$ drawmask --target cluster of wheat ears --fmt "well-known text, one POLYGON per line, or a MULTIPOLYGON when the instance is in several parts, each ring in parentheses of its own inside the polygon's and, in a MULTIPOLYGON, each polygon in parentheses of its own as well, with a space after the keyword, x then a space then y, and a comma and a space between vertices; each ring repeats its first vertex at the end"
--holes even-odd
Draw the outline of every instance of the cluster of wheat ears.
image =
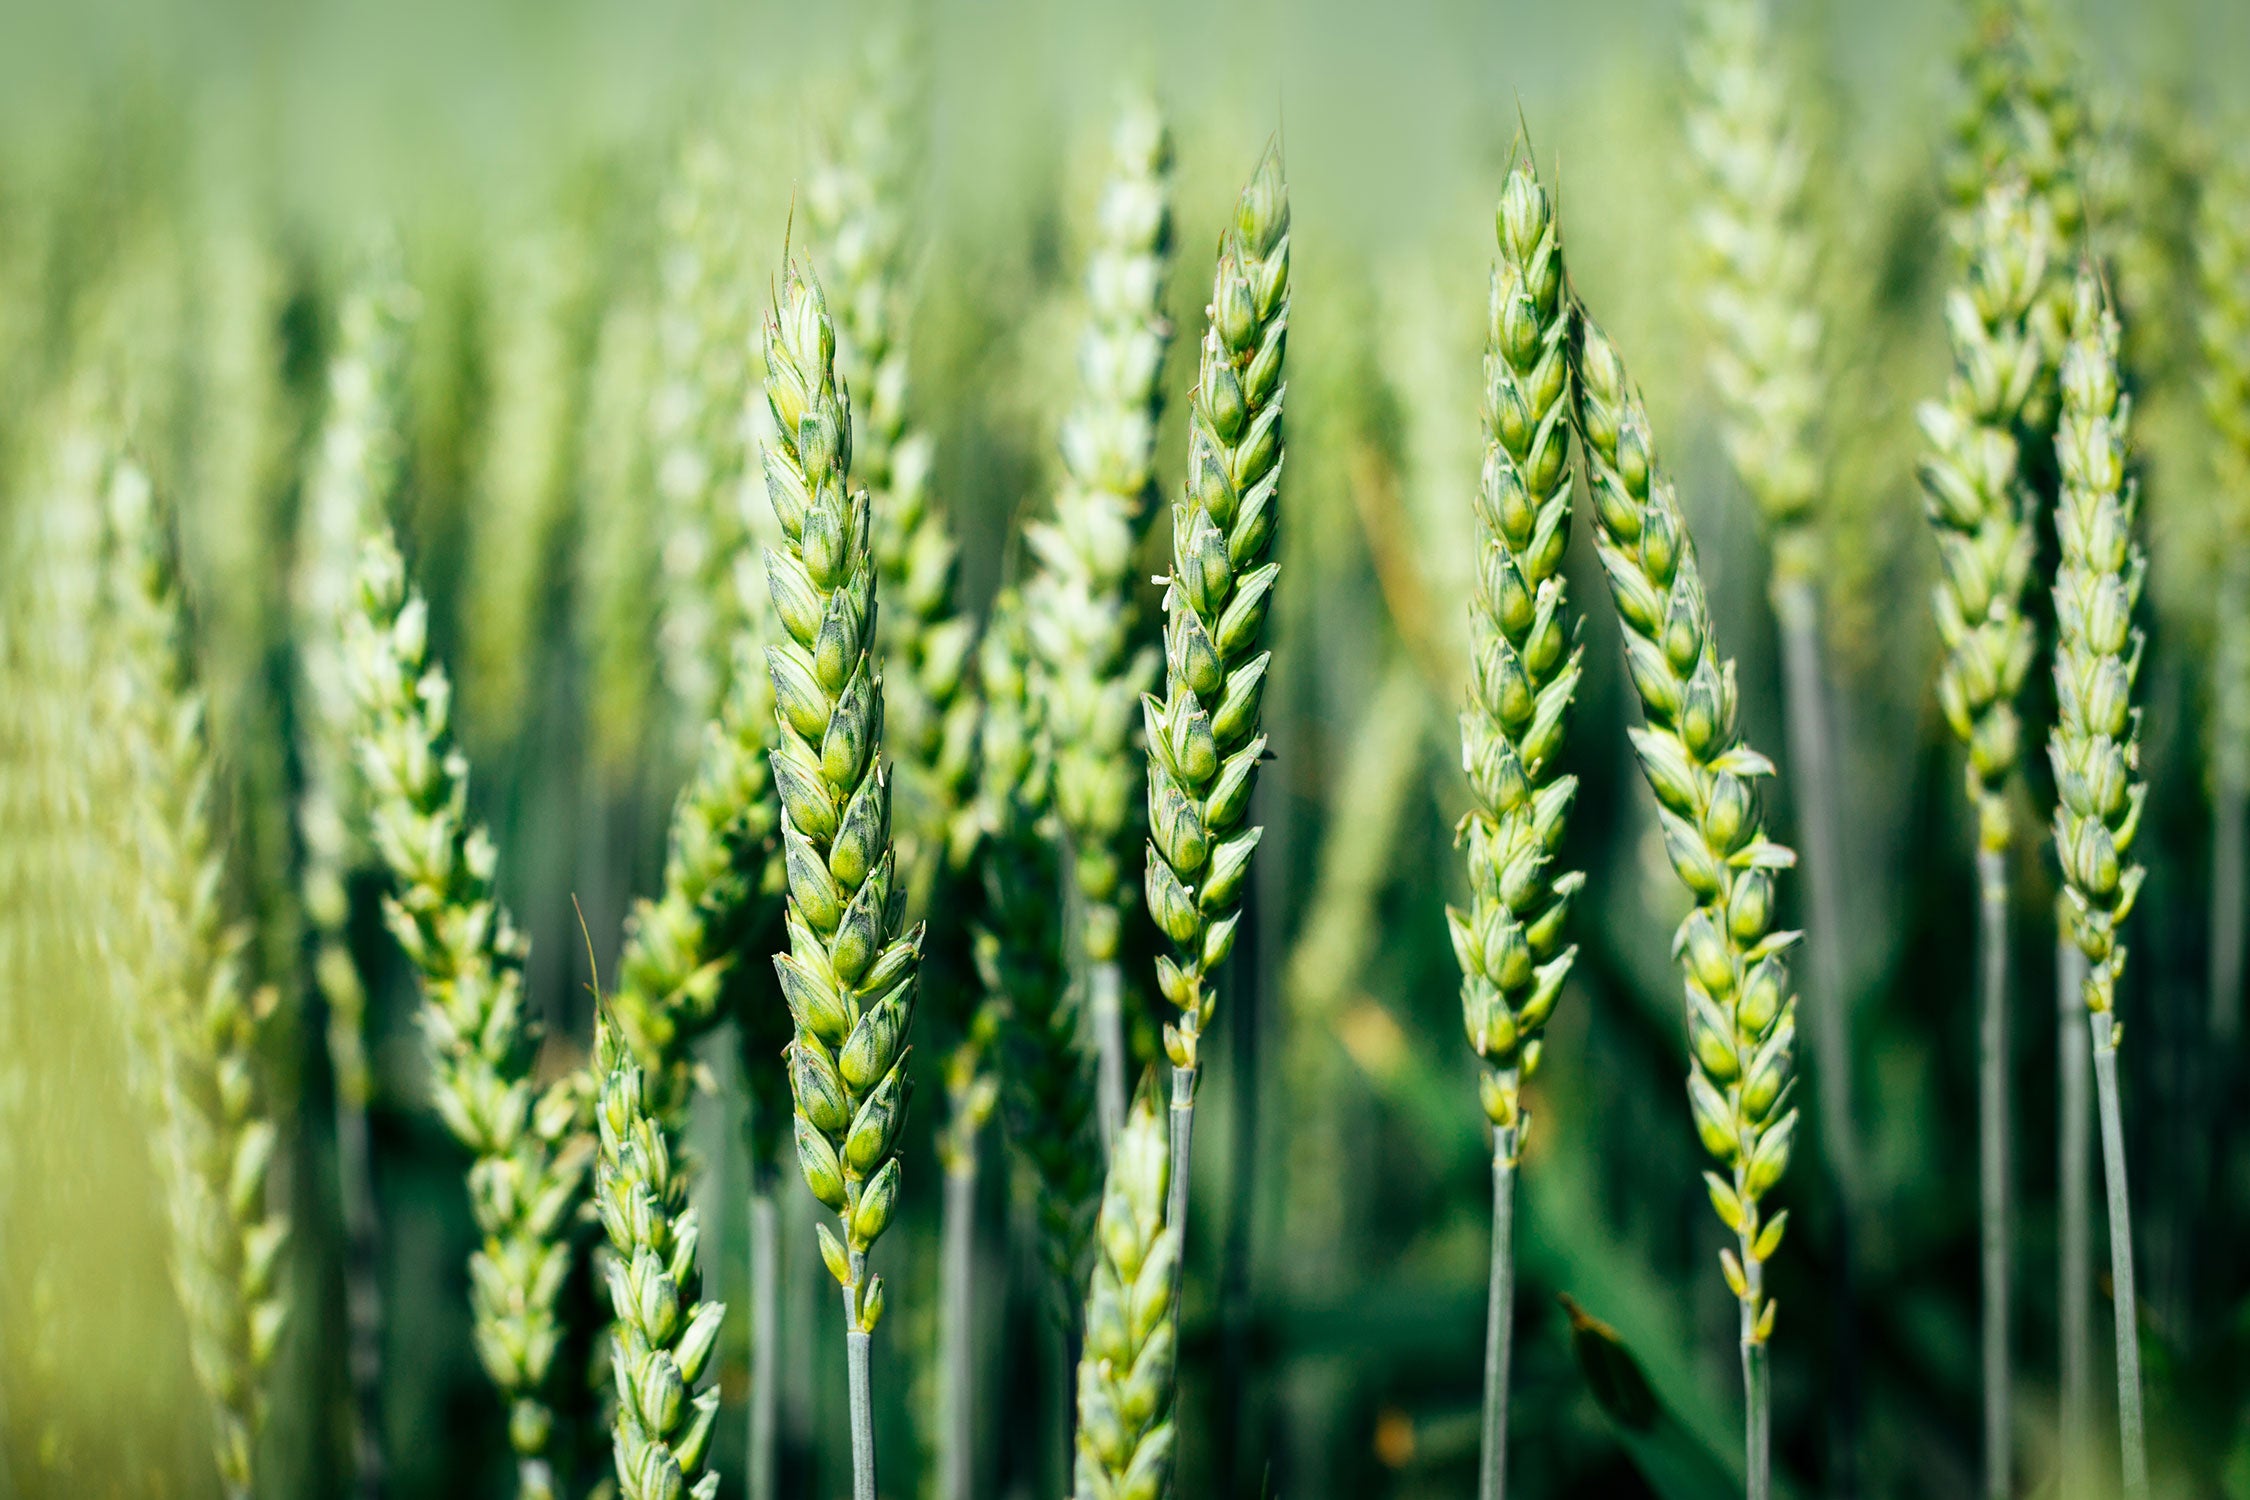
MULTIPOLYGON (((875 1500, 878 1385, 894 1372, 874 1335, 920 1293, 886 1244, 910 1160, 909 1099, 922 1085, 945 1182, 935 1287, 934 1473, 940 1494, 975 1492, 980 1141, 996 1127, 1018 1168, 1069 1388, 1058 1396, 1078 1500, 1159 1500, 1199 1419, 1177 1396, 1199 1090, 1231 963, 1253 961, 1271 613, 1288 588, 1285 440, 1292 208, 1278 136, 1248 173, 1211 258, 1182 260, 1173 232, 1173 149, 1158 108, 1136 98, 1116 119, 1084 270, 1059 482, 1020 515, 989 610, 966 598, 933 432, 919 418, 906 314, 914 295, 917 42, 907 27, 882 29, 854 109, 798 188, 781 259, 753 272, 733 162, 713 138, 680 153, 663 196, 655 296, 592 310, 587 352, 560 347, 556 308, 587 297, 568 251, 536 241, 486 313, 530 330, 486 376, 522 389, 523 445, 585 406, 583 475, 495 434, 487 504, 469 523, 480 575, 457 680, 395 522, 420 303, 394 243, 370 233, 334 306, 323 395, 301 477, 290 586, 274 607, 297 709, 272 758, 291 811, 264 828, 213 747, 258 717, 202 638, 271 625, 252 600, 186 598, 183 532, 140 454, 133 330, 88 328, 79 373, 42 410, 41 489, 12 510, 5 699, 6 985, 94 973, 145 1145, 226 1495, 258 1494, 273 1355, 292 1310, 262 1033, 299 1004, 322 1019, 360 1494, 379 1494, 386 1308, 371 1176, 368 934, 352 931, 353 888, 379 886, 388 950, 418 979, 429 1106, 459 1147, 477 1243, 465 1279, 476 1357, 500 1398, 522 1495, 576 1493, 591 1471, 581 1427, 604 1432, 624 1500, 711 1500, 718 1493, 716 1356, 729 1319, 747 1320, 747 1494, 776 1494, 783 1304, 776 1285, 784 1198, 817 1203, 814 1235, 841 1321, 854 1496, 875 1500), (587 1044, 558 1046, 530 998, 471 759, 525 703, 533 599, 565 483, 639 498, 590 513, 639 534, 585 538, 588 687, 618 722, 673 727, 586 748, 629 768, 649 742, 682 767, 659 888, 631 906, 587 1044), (253 950, 229 841, 293 850, 289 878, 306 937, 281 958, 253 950), (748 1182, 705 1184, 689 1121, 700 1096, 739 1095, 748 1182), (1208 281, 1183 417, 1164 413, 1174 275, 1208 281), (748 1199, 749 1308, 722 1305, 703 1249, 713 1217, 748 1199), (1176 425, 1186 446, 1167 508, 1158 438, 1176 425)), ((1527 125, 1497 182, 1458 717, 1464 899, 1418 919, 1449 928, 1492 1165, 1480 1496, 1507 1491, 1519 1177, 1580 915, 1618 897, 1566 866, 1580 769, 1617 749, 1572 722, 1585 672, 1582 610, 1566 582, 1574 525, 1597 557, 1639 722, 1627 731, 1657 838, 1685 897, 1671 944, 1685 1003, 1685 1107, 1737 1311, 1750 1500, 1775 1494, 1770 1267, 1789 1253, 1784 1177, 1816 1154, 1839 1227, 1838 1359, 1853 1358, 1851 1262, 1864 1220, 1881 1211, 1855 1102, 1823 507, 1837 484, 1838 366, 1817 296, 1816 152, 1762 0, 1696 0, 1685 59, 1707 373, 1763 534, 1795 842, 1773 838, 1776 763, 1750 742, 1673 470, 1623 354, 1581 300, 1562 202, 1527 125), (1800 1130, 1797 978, 1803 951, 1813 1107, 1800 1130)), ((2144 562, 2131 439, 2142 334, 2122 303, 2131 222, 2116 222, 2105 137, 2041 7, 2004 2, 1979 13, 1948 153, 1950 375, 1920 408, 1917 478, 1936 559, 1934 695, 1965 770, 1978 905, 1983 1461, 1987 1494, 2013 1495, 2009 1034, 2017 848, 2045 821, 2067 1015, 2059 1062, 2066 1494, 2107 1491, 2089 1440, 2096 1219, 2083 1187, 2097 1122, 2111 1287, 2122 1493, 2149 1493, 2120 1056, 2137 859, 2144 562), (2051 723, 2035 790, 2027 722, 2051 723)), ((2250 466, 2250 175, 2239 163, 2204 184, 2202 325, 2210 421, 2250 466)), ((2250 490, 2226 502, 2217 798, 2242 863, 2241 807, 2250 790, 2250 490)), ((2241 913, 2218 943, 2215 994, 2241 989, 2241 913)), ((31 1115, 22 1069, 0 1056, 11 1130, 31 1115)), ((47 1448, 8 1455, 0 1479, 35 1490, 47 1448)), ((0 1050, 24 1052, 30 1007, 11 1005, 0 1050)))

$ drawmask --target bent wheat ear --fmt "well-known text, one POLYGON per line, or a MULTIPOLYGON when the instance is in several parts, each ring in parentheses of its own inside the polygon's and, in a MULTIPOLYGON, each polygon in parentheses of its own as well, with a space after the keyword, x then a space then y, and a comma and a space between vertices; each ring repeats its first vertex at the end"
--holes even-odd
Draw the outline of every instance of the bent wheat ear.
POLYGON ((705 1467, 720 1402, 716 1385, 702 1383, 724 1319, 724 1305, 701 1300, 698 1213, 689 1203, 687 1177, 645 1092, 646 1075, 614 1027, 605 1018, 597 1024, 594 1069, 603 1082, 595 1110, 599 1147, 593 1200, 613 1254, 604 1266, 612 1310, 611 1371, 615 1384, 614 1455, 619 1494, 625 1500, 714 1500, 720 1476, 705 1467))
POLYGON ((1063 427, 1060 444, 1066 475, 1051 518, 1027 525, 1024 543, 1037 564, 1025 590, 1044 735, 1052 742, 1055 810, 1069 839, 1070 868, 1081 903, 1080 929, 1098 1054, 1101 1138, 1112 1138, 1125 1108, 1126 1054, 1118 947, 1136 773, 1132 748, 1136 703, 1154 684, 1160 663, 1155 651, 1136 645, 1140 623, 1129 576, 1151 513, 1153 451, 1161 402, 1160 376, 1172 330, 1162 310, 1172 258, 1170 139, 1153 105, 1128 105, 1112 134, 1112 168, 1099 206, 1097 236, 1086 273, 1087 325, 1079 341, 1082 398, 1063 427))
POLYGON ((273 1002, 247 993, 240 968, 245 932, 228 924, 221 905, 226 855, 210 821, 212 771, 203 694, 187 673, 182 615, 173 583, 167 532, 146 474, 128 461, 113 467, 106 500, 113 554, 109 598, 114 644, 115 727, 122 732, 139 899, 125 969, 148 1007, 160 1149, 175 1285, 187 1320, 192 1363, 211 1409, 214 1455, 224 1494, 242 1500, 255 1492, 254 1455, 269 1404, 265 1382, 289 1310, 277 1277, 289 1225, 267 1207, 267 1180, 278 1138, 259 1079, 258 1034, 273 1002))
POLYGON ((555 1494, 553 1414, 548 1391, 564 1329, 559 1304, 577 1238, 577 1214, 594 1148, 586 1118, 593 1101, 589 1075, 572 1069, 541 1090, 532 1075, 539 1033, 524 1004, 522 969, 527 946, 498 902, 494 883, 497 853, 485 829, 467 816, 468 761, 452 744, 450 684, 444 669, 428 660, 428 606, 408 589, 405 566, 387 526, 376 522, 362 543, 355 608, 345 622, 345 671, 359 709, 355 736, 375 847, 398 885, 385 904, 386 922, 421 976, 424 997, 419 1019, 432 1069, 434 1103, 447 1128, 475 1157, 468 1176, 471 1206, 484 1241, 470 1261, 470 1295, 478 1355, 506 1404, 522 1495, 547 1500, 555 1494))
POLYGON ((1166 1494, 1175 1462, 1174 1383, 1177 1354, 1177 1266, 1182 1236, 1164 1217, 1173 1163, 1151 1080, 1140 1089, 1112 1150, 1095 1237, 1099 1253, 1088 1285, 1083 1322, 1085 1338, 1077 1369, 1077 1425, 1075 1443, 1075 1500, 1111 1500, 1115 1497, 1166 1494))
POLYGON ((2146 871, 2131 857, 2148 789, 2138 773, 2140 712, 2133 695, 2144 641, 2132 621, 2145 578, 2145 561, 2134 535, 2137 489, 2126 468, 2131 402, 2120 390, 2118 325, 2091 265, 2081 267, 2074 288, 2071 338, 2061 370, 2062 415, 2055 451, 2063 480, 2055 519, 2061 557, 2053 592, 2057 629, 2054 675, 2058 712, 2048 748, 2058 796, 2053 828, 2074 938, 2088 961, 2084 985, 2101 1120, 2115 1303, 2121 1457, 2127 1496, 2146 1496, 2149 1482, 2143 1423, 2131 1221, 2115 1055, 2124 1028, 2115 1018, 2116 989, 2127 955, 2117 933, 2134 906, 2146 871))
POLYGON ((890 780, 882 750, 886 690, 874 656, 877 588, 869 494, 845 489, 853 442, 851 411, 835 374, 835 331, 818 281, 792 263, 765 322, 766 388, 776 435, 765 450, 768 488, 784 543, 766 553, 772 600, 786 636, 766 653, 778 707, 779 740, 772 754, 788 880, 787 950, 773 961, 796 1028, 788 1052, 798 1162, 815 1199, 837 1215, 840 1234, 819 1226, 822 1257, 843 1292, 850 1373, 855 1495, 873 1500, 875 1479, 868 1339, 885 1306, 881 1278, 867 1273, 867 1255, 893 1217, 902 1172, 896 1149, 908 1102, 909 1033, 924 929, 898 935, 905 895, 890 837, 890 780))
POLYGON ((1643 774, 1654 794, 1668 858, 1696 904, 1673 942, 1686 982, 1690 1104, 1698 1136, 1726 1174, 1705 1173, 1711 1201, 1738 1245, 1722 1254, 1722 1270, 1739 1303, 1739 1334, 1745 1385, 1748 1494, 1758 1500, 1770 1494, 1770 1393, 1767 1349, 1776 1306, 1764 1291, 1764 1264, 1778 1249, 1787 1213, 1765 1218, 1762 1203, 1788 1166, 1799 1115, 1792 1105, 1796 1007, 1785 960, 1800 934, 1772 931, 1778 872, 1794 864, 1794 854, 1766 838, 1757 785, 1774 768, 1741 740, 1734 663, 1718 652, 1693 544, 1671 481, 1659 464, 1647 413, 1614 348, 1580 307, 1574 307, 1575 411, 1602 564, 1623 630, 1627 672, 1644 710, 1645 726, 1630 733, 1643 774))
POLYGON ((1222 236, 1190 419, 1188 478, 1172 509, 1172 570, 1164 591, 1166 662, 1164 697, 1142 696, 1148 756, 1148 851, 1144 888, 1151 916, 1174 950, 1157 963, 1159 989, 1180 1015, 1163 1033, 1172 1072, 1172 1200, 1166 1218, 1183 1236, 1200 1038, 1216 1006, 1210 977, 1232 948, 1251 858, 1263 830, 1249 823, 1251 794, 1266 742, 1258 727, 1270 652, 1264 649, 1265 625, 1279 566, 1274 557, 1282 460, 1283 365, 1289 314, 1289 202, 1278 147, 1268 146, 1222 236))
POLYGON ((1482 1060, 1481 1095, 1493 1132, 1493 1245, 1488 1310, 1481 1496, 1496 1500, 1505 1492, 1506 1415, 1513 1312, 1512 1196, 1526 1120, 1520 1088, 1538 1065, 1544 1028, 1577 952, 1563 941, 1569 906, 1584 876, 1551 868, 1578 783, 1556 769, 1582 658, 1561 572, 1570 532, 1568 317, 1561 246, 1550 200, 1530 164, 1518 164, 1509 174, 1496 215, 1499 256, 1492 277, 1482 408, 1485 456, 1475 504, 1479 555, 1475 591, 1470 602, 1471 686, 1461 717, 1462 760, 1476 803, 1458 830, 1467 848, 1471 909, 1446 913, 1463 978, 1464 1021, 1471 1046, 1482 1060))

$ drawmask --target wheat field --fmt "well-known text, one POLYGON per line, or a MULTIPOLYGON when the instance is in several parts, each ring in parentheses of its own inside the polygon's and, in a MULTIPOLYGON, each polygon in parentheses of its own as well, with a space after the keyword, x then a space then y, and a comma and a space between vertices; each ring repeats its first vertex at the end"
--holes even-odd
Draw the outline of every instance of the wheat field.
POLYGON ((96 3, 0 11, 0 1498, 451 1500, 1576 1496, 2250 1500, 2250 113, 2250 12, 2232 0, 1620 0, 1049 7, 1020 0, 330 5, 96 3))

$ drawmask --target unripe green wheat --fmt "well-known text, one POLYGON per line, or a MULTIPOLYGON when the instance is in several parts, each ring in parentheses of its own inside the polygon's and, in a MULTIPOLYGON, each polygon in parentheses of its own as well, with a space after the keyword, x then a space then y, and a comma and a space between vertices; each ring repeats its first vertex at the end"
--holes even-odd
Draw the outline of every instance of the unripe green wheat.
POLYGON ((1512 1184, 1527 1124, 1520 1089, 1538 1065, 1544 1028, 1577 952, 1563 940, 1569 908, 1584 876, 1551 869, 1578 782, 1556 769, 1582 661, 1562 570, 1570 529, 1568 461, 1571 377, 1561 244, 1550 201, 1532 166, 1519 163, 1509 174, 1495 215, 1499 253, 1492 277, 1481 415, 1486 448, 1476 502, 1479 551, 1476 586, 1470 604, 1471 682, 1460 720, 1463 767, 1476 800, 1458 835, 1467 846, 1471 910, 1446 912, 1461 972, 1464 1025, 1481 1061, 1480 1092, 1493 1133, 1495 1193, 1481 1496, 1493 1500, 1504 1494, 1508 1363, 1513 1321, 1512 1184))
POLYGON ((1112 170, 1099 207, 1097 238, 1086 273, 1088 319, 1078 350, 1083 397, 1064 427, 1060 445, 1066 473, 1051 519, 1028 524, 1024 540, 1037 565, 1025 588, 1044 731, 1053 743, 1054 807, 1069 838, 1071 870, 1081 902, 1080 926, 1098 1044, 1103 1138, 1112 1136, 1123 1111, 1126 1070, 1118 948, 1128 828, 1135 814, 1134 707, 1160 670, 1157 654, 1135 644, 1138 622, 1129 577, 1151 508, 1153 452, 1161 399, 1159 379, 1171 331, 1162 311, 1171 259, 1171 148, 1162 119, 1150 105, 1128 105, 1112 136, 1112 170))
POLYGON ((611 1373, 615 1383, 614 1460, 621 1500, 713 1500, 720 1483, 717 1472, 704 1470, 720 1401, 716 1385, 697 1389, 716 1345, 725 1311, 723 1304, 701 1300, 697 1211, 689 1205, 687 1174, 644 1088, 646 1076, 617 1031, 605 1019, 597 1024, 594 1068, 603 1081, 595 1110, 599 1147, 593 1198, 613 1255, 604 1263, 612 1309, 611 1373))
POLYGON ((127 975, 149 1015, 174 1278, 187 1320, 194 1368, 212 1409, 214 1454, 224 1493, 234 1498, 253 1494, 255 1444, 268 1407, 265 1380, 288 1310, 276 1280, 288 1223, 267 1208, 267 1179, 278 1139, 259 1080, 258 1033, 273 998, 252 999, 242 973, 243 932, 227 923, 221 904, 225 855, 211 823, 212 773, 203 696, 188 674, 180 608, 172 585, 166 533, 147 476, 130 462, 119 462, 108 480, 108 517, 112 544, 110 601, 117 716, 127 771, 140 906, 127 975))
POLYGON ((1770 1492, 1770 1397, 1767 1349, 1776 1307, 1764 1290, 1764 1264, 1778 1249, 1787 1215, 1763 1216, 1763 1201, 1788 1166, 1798 1117, 1792 1106, 1796 1008, 1785 959, 1800 934, 1773 931, 1776 873, 1794 864, 1794 854, 1766 838, 1756 783, 1774 768, 1741 740, 1734 663, 1718 652, 1694 549, 1670 478, 1659 466, 1647 413, 1613 346, 1580 308, 1575 310, 1576 418, 1603 567, 1624 632, 1627 671, 1647 720, 1630 738, 1656 801, 1667 856, 1695 903, 1673 943, 1686 979, 1690 1107, 1701 1143, 1727 1174, 1705 1173, 1713 1205, 1738 1244, 1721 1255, 1726 1281, 1737 1298, 1746 1396, 1748 1495, 1761 1500, 1770 1492))
POLYGON ((1077 1369, 1075 1500, 1146 1500, 1169 1493, 1177 1443, 1173 1413, 1177 1339, 1177 1270, 1182 1235, 1165 1217, 1173 1163, 1152 1085, 1143 1085, 1114 1143, 1095 1236, 1098 1253, 1084 1305, 1084 1344, 1077 1369))
POLYGON ((1173 1197, 1167 1221, 1183 1235, 1200 1038, 1216 1006, 1210 977, 1232 948, 1259 829, 1248 821, 1257 768, 1266 748, 1259 714, 1270 656, 1264 645, 1267 615, 1279 569, 1274 557, 1282 458, 1283 367, 1290 303, 1290 206, 1278 147, 1268 146, 1222 235, 1197 384, 1191 399, 1188 477, 1172 508, 1172 569, 1164 591, 1166 663, 1164 697, 1142 696, 1148 763, 1149 844, 1144 888, 1150 914, 1175 950, 1157 961, 1159 988, 1180 1015, 1163 1036, 1173 1071, 1173 1197))
POLYGON ((575 1221, 593 1148, 584 1118, 592 1101, 586 1074, 572 1070, 541 1091, 533 1078, 538 1028, 525 1009, 522 974, 526 946, 495 894, 496 847, 467 811, 467 760, 452 744, 452 689, 443 668, 428 660, 428 608, 420 596, 409 593, 403 561, 386 526, 377 523, 363 541, 356 607, 346 622, 345 667, 359 710, 356 738, 375 847, 398 884, 384 908, 388 925, 421 975, 424 999, 419 1018, 433 1073, 433 1102, 448 1128, 475 1158, 467 1178, 471 1203, 483 1242, 470 1261, 471 1304, 478 1355, 507 1405, 522 1494, 542 1500, 555 1494, 549 1382, 564 1331, 557 1304, 574 1260, 575 1221))
POLYGON ((860 400, 849 478, 870 490, 874 509, 874 551, 886 602, 879 628, 887 685, 887 736, 897 764, 900 819, 896 835, 911 917, 920 918, 941 869, 959 870, 976 838, 973 802, 976 702, 968 682, 975 623, 958 611, 954 595, 957 546, 931 491, 935 452, 930 435, 912 426, 905 335, 914 111, 922 95, 907 28, 888 24, 874 30, 866 85, 856 93, 846 148, 821 165, 807 184, 804 207, 835 292, 838 377, 860 400))
POLYGON ((890 832, 890 778, 883 759, 884 681, 873 654, 877 588, 869 494, 846 489, 853 439, 850 407, 835 374, 835 333, 820 285, 792 263, 765 323, 766 388, 777 434, 765 450, 768 486, 785 545, 765 553, 774 609, 787 638, 767 651, 781 734, 772 756, 788 882, 788 950, 774 962, 797 1031, 788 1051, 798 1162, 814 1197, 838 1216, 842 1235, 818 1225, 822 1257, 843 1291, 850 1365, 855 1494, 872 1500, 875 1481, 867 1338, 884 1310, 883 1282, 866 1271, 867 1255, 894 1215, 901 1171, 896 1152, 907 1103, 908 1036, 923 932, 898 935, 904 894, 890 832))
POLYGON ((2133 699, 2144 639, 2132 623, 2147 568, 2134 534, 2137 493, 2126 466, 2131 402, 2120 390, 2118 323, 2090 264, 2081 268, 2074 287, 2071 339, 2061 369, 2061 421, 2055 448, 2062 481, 2056 516, 2061 558, 2053 591, 2057 630, 2054 668, 2058 717, 2047 747, 2058 793, 2053 828, 2075 940, 2088 961, 2083 993, 2091 1030, 2107 1176, 2117 1344, 2121 1446, 2126 1496, 2145 1497, 2149 1482, 2143 1423, 2131 1223, 2115 1057, 2123 1028, 2115 1018, 2116 989, 2127 956, 2117 932, 2135 904, 2145 871, 2132 857, 2147 790, 2140 774, 2140 711, 2133 699))

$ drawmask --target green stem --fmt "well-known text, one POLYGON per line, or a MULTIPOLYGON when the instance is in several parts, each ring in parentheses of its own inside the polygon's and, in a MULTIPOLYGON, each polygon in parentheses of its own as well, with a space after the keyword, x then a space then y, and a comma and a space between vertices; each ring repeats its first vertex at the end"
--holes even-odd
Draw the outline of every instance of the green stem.
POLYGON ((2219 755, 2211 878, 2211 931, 2209 1025, 2212 1039, 2222 1047, 2231 1047, 2241 1030, 2245 966, 2245 869, 2250 857, 2250 795, 2246 795, 2241 752, 2230 748, 2219 755))
POLYGON ((1093 962, 1089 974, 1089 1006, 1097 1049, 1097 1109, 1100 1138, 1105 1161, 1125 1116, 1127 1057, 1122 1001, 1122 973, 1119 963, 1112 959, 1093 962))
POLYGON ((1520 1127, 1495 1127, 1493 1133, 1491 1245, 1486 1335, 1480 1500, 1504 1500, 1506 1485, 1506 1456, 1514 1293, 1513 1220, 1517 1146, 1520 1127))
POLYGON ((2083 1014, 2087 959, 2067 931, 2067 921, 2057 945, 2058 1063, 2059 1302, 2060 1356, 2060 1493, 2063 1500, 2090 1500, 2090 1466, 2087 1437, 2092 1425, 2092 1275, 2090 1170, 2093 1106, 2088 1051, 2077 1041, 2076 1022, 2083 1014))
POLYGON ((2120 1442, 2125 1500, 2145 1500, 2149 1487, 2142 1398, 2138 1324, 2126 1157, 2116 1072, 2117 1025, 2108 1013, 2089 1013, 2104 1163, 2114 1305, 2120 1442))
POLYGON ((349 954, 338 941, 323 945, 314 965, 331 997, 328 1037, 335 1083, 334 1119, 344 1260, 343 1285, 347 1335, 347 1367, 352 1393, 353 1493, 361 1500, 379 1500, 383 1490, 382 1418, 382 1299, 380 1285, 380 1220, 374 1193, 368 1110, 368 1068, 361 1034, 362 1014, 338 1014, 339 986, 348 983, 356 993, 359 983, 349 954))
POLYGON ((1776 581, 1771 595, 1783 645, 1785 715, 1806 884, 1813 1002, 1813 1039, 1819 1071, 1816 1088, 1823 1151, 1836 1198, 1835 1271, 1832 1310, 1836 1330, 1835 1397, 1831 1412, 1830 1490, 1840 1498, 1855 1494, 1861 1385, 1855 1274, 1862 1192, 1859 1144, 1854 1110, 1852 1017, 1846 959, 1848 922, 1836 817, 1834 766, 1816 590, 1808 579, 1795 575, 1776 581))
POLYGON ((2010 1200, 2007 1015, 2008 985, 2008 876, 2005 846, 1979 848, 1981 983, 1979 1001, 1980 1215, 1983 1302, 1982 1345, 1986 1494, 1994 1500, 2007 1500, 2011 1482, 2010 1252, 2009 1239, 2010 1200))
POLYGON ((942 1213, 942 1284, 939 1364, 943 1373, 940 1469, 940 1494, 944 1500, 969 1500, 973 1482, 974 1432, 972 1390, 975 1374, 973 1337, 974 1225, 978 1178, 978 1164, 973 1138, 946 1167, 942 1213))
MULTIPOLYGON (((871 1386, 870 1334, 854 1326, 848 1326, 846 1337, 854 1500, 876 1500, 876 1473, 871 1386)), ((847 1318, 857 1318, 850 1305, 856 1298, 857 1288, 846 1288, 847 1318)))
POLYGON ((1178 1231, 1179 1241, 1174 1278, 1176 1289, 1183 1280, 1187 1243, 1186 1226, 1195 1101, 1199 1069, 1174 1066, 1171 1076, 1172 1083, 1169 1118, 1170 1172, 1166 1213, 1166 1225, 1178 1231))
POLYGON ((776 1493, 776 1436, 778 1400, 778 1213, 773 1172, 769 1164, 752 1163, 753 1186, 750 1198, 748 1240, 750 1287, 751 1387, 749 1397, 746 1483, 749 1500, 774 1500, 776 1493))
MULTIPOLYGON (((1742 1305, 1741 1363, 1743 1372, 1745 1404, 1745 1500, 1771 1500, 1771 1430, 1769 1357, 1767 1344, 1755 1336, 1752 1306, 1746 1298, 1742 1305)), ((1756 1275, 1755 1262, 1745 1262, 1750 1274, 1756 1275)))

